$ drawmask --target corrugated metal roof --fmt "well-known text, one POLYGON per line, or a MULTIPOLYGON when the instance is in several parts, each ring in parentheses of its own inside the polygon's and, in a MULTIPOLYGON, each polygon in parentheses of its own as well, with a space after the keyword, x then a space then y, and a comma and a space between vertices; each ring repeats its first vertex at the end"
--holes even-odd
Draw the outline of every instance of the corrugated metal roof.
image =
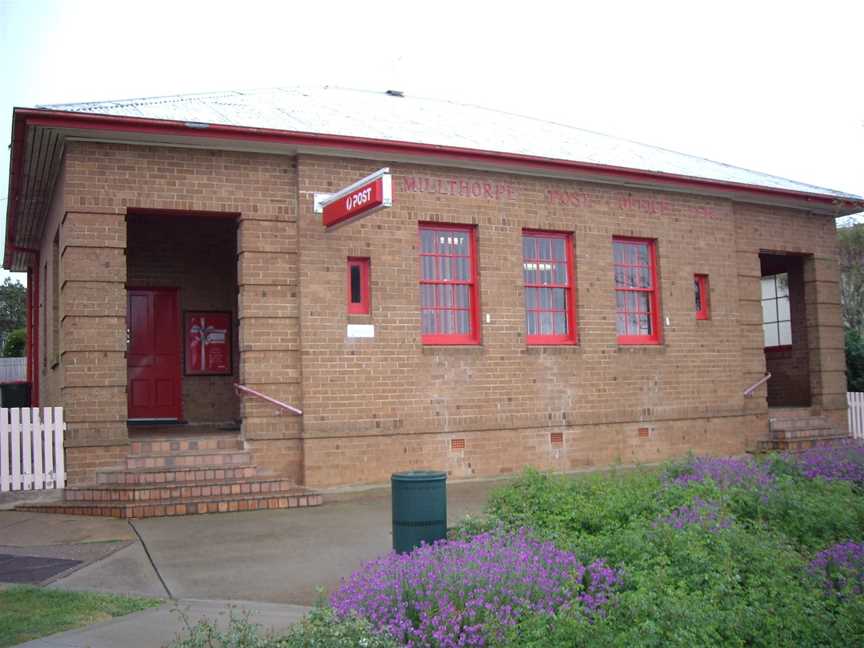
POLYGON ((407 142, 525 155, 551 159, 598 164, 858 200, 860 196, 795 181, 557 123, 454 102, 332 87, 317 88, 281 88, 41 106, 46 109, 119 116, 204 123, 407 142))

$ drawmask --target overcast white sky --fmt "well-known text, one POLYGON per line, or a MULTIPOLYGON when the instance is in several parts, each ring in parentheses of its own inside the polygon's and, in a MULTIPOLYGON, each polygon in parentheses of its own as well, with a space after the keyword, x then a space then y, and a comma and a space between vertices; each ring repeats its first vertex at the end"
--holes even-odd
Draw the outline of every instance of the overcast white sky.
MULTIPOLYGON (((458 100, 559 121, 864 196, 864 3, 851 0, 812 2, 615 2, 448 2, 363 2, 203 1, 0 0, 0 135, 5 145, 10 141, 12 107, 45 104, 290 85, 336 85, 366 89, 400 89, 409 94, 458 100)), ((0 157, 0 210, 5 218, 9 158, 6 150, 0 157)))

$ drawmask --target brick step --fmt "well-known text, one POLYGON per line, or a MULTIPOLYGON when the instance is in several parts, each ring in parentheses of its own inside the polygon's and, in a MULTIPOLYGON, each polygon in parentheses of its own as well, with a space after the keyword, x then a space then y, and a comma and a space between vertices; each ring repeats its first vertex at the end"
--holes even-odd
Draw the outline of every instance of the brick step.
POLYGON ((216 481, 209 483, 150 485, 98 485, 64 489, 64 502, 89 502, 100 503, 109 502, 128 503, 141 502, 153 504, 163 501, 184 498, 202 498, 265 494, 288 491, 296 487, 293 481, 287 479, 273 478, 269 479, 240 479, 216 481))
POLYGON ((788 429, 772 430, 770 434, 772 439, 785 440, 804 438, 809 438, 832 437, 845 434, 833 426, 825 426, 827 427, 786 430, 788 429))
POLYGON ((142 468, 163 468, 209 466, 236 466, 249 464, 251 456, 248 451, 232 450, 205 450, 201 451, 195 451, 177 452, 169 455, 159 454, 149 454, 129 455, 126 459, 126 467, 131 470, 142 468))
POLYGON ((170 455, 180 452, 211 450, 244 450, 243 441, 235 435, 228 436, 224 435, 200 436, 186 438, 133 440, 130 444, 130 455, 157 455, 161 454, 170 455))
POLYGON ((770 419, 770 428, 773 430, 777 429, 790 430, 815 429, 830 427, 834 427, 834 422, 824 417, 816 416, 818 417, 810 417, 775 419, 770 419))
POLYGON ((825 436, 804 438, 786 439, 761 440, 757 442, 757 448, 759 452, 781 451, 794 452, 800 452, 815 447, 835 447, 847 444, 851 438, 849 435, 838 432, 831 436, 825 436))
POLYGON ((142 468, 130 470, 102 470, 97 473, 97 485, 145 485, 162 484, 181 485, 189 483, 209 483, 215 481, 245 479, 251 479, 262 474, 255 465, 236 466, 212 465, 168 468, 142 468))
POLYGON ((796 418, 813 416, 813 407, 768 407, 768 414, 769 418, 780 418, 784 419, 789 418, 796 418))
POLYGON ((41 505, 33 504, 17 506, 15 510, 31 512, 127 518, 141 518, 231 512, 280 509, 315 506, 321 505, 324 501, 320 494, 295 486, 292 490, 260 495, 247 495, 213 498, 182 498, 154 503, 122 503, 102 502, 50 504, 41 505))

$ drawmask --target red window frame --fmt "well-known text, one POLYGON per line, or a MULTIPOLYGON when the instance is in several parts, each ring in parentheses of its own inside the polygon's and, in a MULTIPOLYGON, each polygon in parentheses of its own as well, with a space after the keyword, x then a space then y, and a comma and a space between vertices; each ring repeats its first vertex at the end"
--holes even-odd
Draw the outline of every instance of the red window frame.
POLYGON ((708 275, 704 274, 694 274, 694 296, 695 300, 694 307, 696 310, 696 320, 706 320, 710 319, 710 311, 709 284, 708 275))
POLYGON ((615 236, 613 240, 613 277, 616 299, 616 328, 618 343, 624 345, 657 345, 661 344, 656 253, 656 240, 650 239, 615 236), (646 315, 650 324, 651 334, 630 333, 630 320, 628 316, 632 314, 638 317, 646 315), (650 286, 628 285, 619 283, 619 276, 631 276, 630 271, 639 273, 639 277, 648 277, 650 286), (631 304, 630 295, 641 294, 648 294, 648 311, 634 309, 628 308, 631 304), (646 246, 648 264, 640 263, 638 257, 632 252, 640 245, 646 246), (623 262, 619 263, 615 244, 625 245, 623 262), (619 324, 623 314, 626 333, 620 334, 619 324), (620 308, 623 296, 624 308, 620 308), (641 273, 646 270, 646 274, 641 273))
POLYGON ((349 314, 370 314, 370 259, 359 257, 349 257, 347 264, 347 308, 349 314), (359 278, 360 302, 352 301, 352 270, 357 267, 359 274, 359 278))
POLYGON ((421 338, 424 345, 473 345, 480 343, 480 327, 477 261, 476 230, 474 226, 433 223, 419 223, 419 281, 421 292, 421 338), (441 237, 432 238, 432 250, 424 250, 424 232, 465 232, 468 236, 468 254, 451 254, 449 250, 441 251, 441 237), (443 318, 448 318, 448 328, 456 328, 460 310, 467 313, 468 333, 441 332, 443 318), (467 307, 459 306, 454 287, 467 286, 467 307), (450 278, 458 272, 460 259, 468 262, 467 279, 450 278), (424 332, 425 323, 434 321, 433 332, 424 332), (431 269, 434 277, 424 276, 424 268, 431 269), (442 268, 447 268, 448 277, 440 277, 442 268), (423 289, 429 286, 436 287, 431 292, 423 289), (441 295, 445 298, 443 305, 441 295))
POLYGON ((522 233, 523 272, 526 342, 530 345, 543 345, 576 344, 577 334, 575 318, 575 294, 573 276, 573 252, 572 235, 568 233, 525 229, 522 233), (535 324, 535 330, 541 330, 543 315, 551 313, 554 332, 554 314, 563 314, 565 318, 565 331, 561 334, 552 333, 544 334, 530 334, 530 322, 533 317, 535 324), (555 281, 550 269, 548 281, 543 282, 540 268, 541 264, 563 260, 566 265, 565 282, 555 281), (554 259, 553 245, 549 246, 549 258, 543 258, 544 254, 540 249, 539 241, 544 240, 564 240, 564 259, 554 259), (559 308, 555 307, 552 290, 564 290, 564 305, 559 308), (548 307, 542 307, 540 298, 541 291, 549 291, 548 307), (532 256, 526 256, 526 244, 529 240, 533 242, 532 256), (536 290, 533 305, 529 304, 529 290, 536 290), (533 282, 525 273, 532 271, 528 265, 533 265, 533 282))

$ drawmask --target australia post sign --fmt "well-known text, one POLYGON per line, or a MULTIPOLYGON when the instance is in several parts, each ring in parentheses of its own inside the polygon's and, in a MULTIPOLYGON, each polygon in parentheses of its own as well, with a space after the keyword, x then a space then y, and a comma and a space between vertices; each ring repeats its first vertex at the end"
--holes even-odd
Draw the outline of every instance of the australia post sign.
POLYGON ((388 168, 384 168, 333 194, 325 194, 315 193, 314 198, 314 212, 323 214, 323 223, 326 229, 330 230, 357 220, 392 205, 392 179, 388 168))

